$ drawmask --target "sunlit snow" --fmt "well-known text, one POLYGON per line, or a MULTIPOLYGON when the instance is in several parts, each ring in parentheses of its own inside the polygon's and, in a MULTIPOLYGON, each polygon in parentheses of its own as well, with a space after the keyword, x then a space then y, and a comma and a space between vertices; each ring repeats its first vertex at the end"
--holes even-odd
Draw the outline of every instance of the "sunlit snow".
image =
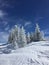
MULTIPOLYGON (((26 47, 21 48, 14 50, 10 51, 12 52, 8 54, 1 53, 3 54, 0 54, 0 65, 49 65, 49 42, 47 41, 41 41, 39 42, 33 42, 27 45, 26 46, 26 47)), ((1 46, 0 48, 4 47, 3 48, 5 47, 3 46, 1 46)))

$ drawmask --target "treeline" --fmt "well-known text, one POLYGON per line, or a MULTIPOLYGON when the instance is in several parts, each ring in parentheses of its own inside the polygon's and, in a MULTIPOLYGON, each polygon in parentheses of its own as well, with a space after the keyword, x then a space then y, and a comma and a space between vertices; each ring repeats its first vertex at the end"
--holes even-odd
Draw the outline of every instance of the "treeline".
POLYGON ((41 32, 38 24, 36 24, 35 30, 33 34, 33 32, 29 33, 29 31, 27 34, 23 26, 21 28, 17 25, 15 25, 14 29, 13 27, 9 35, 8 42, 10 44, 14 47, 16 48, 20 47, 24 47, 26 44, 30 44, 28 43, 35 41, 33 42, 38 41, 43 41, 44 39, 44 34, 42 30, 41 32))

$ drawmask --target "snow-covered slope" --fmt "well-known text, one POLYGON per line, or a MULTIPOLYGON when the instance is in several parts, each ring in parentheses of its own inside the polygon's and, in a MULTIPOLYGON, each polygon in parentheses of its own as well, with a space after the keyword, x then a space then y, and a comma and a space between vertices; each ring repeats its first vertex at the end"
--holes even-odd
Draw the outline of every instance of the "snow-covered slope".
POLYGON ((16 49, 18 50, 12 50, 12 53, 8 54, 0 54, 0 65, 49 65, 49 42, 48 41, 46 42, 41 41, 39 42, 33 42, 26 46, 27 47, 16 49))

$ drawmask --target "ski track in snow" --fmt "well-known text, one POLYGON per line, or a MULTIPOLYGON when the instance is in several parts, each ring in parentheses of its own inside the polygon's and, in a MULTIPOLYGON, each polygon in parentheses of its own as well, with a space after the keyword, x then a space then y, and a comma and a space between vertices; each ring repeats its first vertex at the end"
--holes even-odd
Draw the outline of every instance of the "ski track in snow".
POLYGON ((8 54, 0 54, 0 65, 49 65, 49 46, 47 46, 49 43, 49 42, 33 42, 27 46, 23 48, 20 48, 14 51, 13 49, 12 53, 8 54))

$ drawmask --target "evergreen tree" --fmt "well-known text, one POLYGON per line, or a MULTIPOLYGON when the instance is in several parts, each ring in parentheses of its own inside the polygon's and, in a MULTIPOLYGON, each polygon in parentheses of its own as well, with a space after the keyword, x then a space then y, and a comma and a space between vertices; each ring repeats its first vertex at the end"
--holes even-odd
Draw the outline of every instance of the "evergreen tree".
POLYGON ((23 27, 23 25, 20 31, 20 45, 19 43, 20 46, 18 47, 22 47, 26 45, 27 44, 26 35, 25 31, 23 27))
POLYGON ((41 33, 41 39, 42 41, 45 40, 44 36, 44 32, 42 30, 41 33))
POLYGON ((20 29, 21 31, 20 27, 18 27, 18 31, 17 38, 18 47, 20 47, 20 29))
POLYGON ((18 44, 18 27, 19 26, 15 25, 15 40, 18 44))
POLYGON ((30 33, 28 31, 27 36, 27 43, 30 43, 31 39, 30 41, 30 33))
POLYGON ((14 39, 14 29, 12 29, 9 36, 8 41, 10 43, 12 43, 14 39))
POLYGON ((40 33, 40 29, 38 24, 36 23, 35 33, 40 33))
POLYGON ((40 31, 39 25, 37 23, 36 25, 34 37, 35 42, 36 41, 40 41, 44 39, 44 33, 40 31))
POLYGON ((16 24, 15 26, 11 31, 8 39, 8 43, 12 43, 11 44, 13 48, 18 48, 18 44, 19 38, 19 30, 20 30, 18 26, 16 24))
POLYGON ((14 49, 15 46, 15 42, 14 44, 15 40, 15 31, 16 30, 12 29, 9 36, 8 41, 9 45, 10 43, 14 49))
POLYGON ((18 44, 20 39, 19 35, 20 37, 20 26, 19 28, 16 24, 15 26, 15 35, 14 33, 15 37, 15 44, 16 48, 19 47, 18 44))
POLYGON ((32 43, 34 35, 32 31, 30 34, 30 40, 32 43))
POLYGON ((36 24, 35 32, 34 37, 35 41, 40 41, 41 39, 41 34, 40 29, 38 24, 36 24))

